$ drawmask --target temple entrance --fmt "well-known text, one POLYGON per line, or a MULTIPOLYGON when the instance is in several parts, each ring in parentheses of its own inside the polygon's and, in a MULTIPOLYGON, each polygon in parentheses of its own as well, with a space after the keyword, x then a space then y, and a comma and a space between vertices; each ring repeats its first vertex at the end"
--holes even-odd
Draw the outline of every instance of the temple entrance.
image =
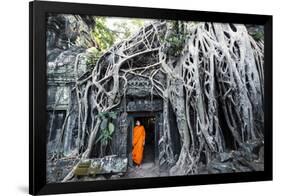
POLYGON ((128 167, 127 177, 154 177, 159 176, 159 165, 158 154, 159 148, 158 150, 159 130, 159 122, 160 124, 159 118, 160 116, 158 112, 139 112, 135 113, 128 113, 128 119, 130 123, 128 130, 128 149, 129 169, 128 167), (133 130, 136 125, 135 124, 138 119, 143 126, 144 126, 146 134, 145 143, 143 154, 143 159, 140 168, 136 168, 133 162, 132 157, 132 146, 133 134, 133 130))
POLYGON ((153 99, 153 101, 144 98, 138 97, 139 98, 131 97, 127 97, 126 101, 126 118, 121 122, 125 122, 126 132, 124 129, 123 135, 126 135, 126 141, 119 144, 116 148, 121 147, 123 143, 126 144, 126 153, 128 160, 128 166, 125 178, 126 177, 130 178, 149 177, 156 177, 160 176, 159 157, 159 141, 161 134, 163 130, 163 103, 161 99, 157 98, 153 99), (136 125, 138 119, 145 129, 146 136, 142 162, 140 168, 135 167, 132 158, 132 152, 133 130, 136 125))
POLYGON ((139 118, 135 118, 134 121, 139 120, 144 127, 145 129, 146 134, 144 150, 143 155, 143 163, 149 163, 149 162, 153 163, 155 160, 155 147, 156 149, 155 142, 155 117, 137 117, 139 118))
POLYGON ((132 113, 134 114, 129 114, 129 118, 130 124, 128 132, 128 143, 129 161, 129 165, 133 167, 132 154, 131 156, 132 151, 133 131, 136 121, 139 120, 144 127, 145 129, 146 134, 145 143, 143 154, 143 159, 142 163, 150 163, 157 164, 158 162, 158 137, 159 132, 157 124, 157 120, 158 118, 156 114, 152 113, 132 113))

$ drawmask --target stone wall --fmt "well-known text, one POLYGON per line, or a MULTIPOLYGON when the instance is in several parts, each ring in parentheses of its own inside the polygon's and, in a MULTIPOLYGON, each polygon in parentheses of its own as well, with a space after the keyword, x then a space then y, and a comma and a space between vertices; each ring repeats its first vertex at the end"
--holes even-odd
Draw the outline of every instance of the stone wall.
MULTIPOLYGON (((87 49, 96 45, 92 38, 91 33, 95 25, 94 17, 88 16, 69 15, 61 14, 49 14, 47 18, 46 47, 46 53, 47 57, 46 61, 47 71, 47 109, 49 118, 48 119, 48 132, 49 136, 48 151, 49 153, 56 150, 55 148, 61 132, 64 119, 71 99, 76 100, 75 96, 72 91, 75 79, 81 77, 87 70, 87 49)), ((77 123, 74 123, 75 115, 69 116, 74 120, 70 120, 66 126, 67 134, 63 147, 66 154, 70 152, 75 145, 75 141, 74 141, 77 123)))

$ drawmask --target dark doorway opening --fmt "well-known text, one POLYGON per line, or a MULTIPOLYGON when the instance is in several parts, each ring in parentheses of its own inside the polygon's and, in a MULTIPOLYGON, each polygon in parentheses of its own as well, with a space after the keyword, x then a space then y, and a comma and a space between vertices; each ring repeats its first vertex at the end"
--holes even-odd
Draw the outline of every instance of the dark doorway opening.
POLYGON ((66 110, 58 110, 52 111, 54 110, 50 110, 49 109, 48 114, 47 135, 48 141, 52 141, 58 138, 58 134, 62 128, 63 124, 66 114, 66 110))
POLYGON ((136 120, 139 120, 144 127, 145 129, 146 134, 144 150, 143 155, 143 162, 141 163, 147 163, 154 162, 155 160, 155 146, 156 148, 155 142, 156 144, 155 137, 155 117, 138 117, 134 119, 134 122, 136 122, 136 120))

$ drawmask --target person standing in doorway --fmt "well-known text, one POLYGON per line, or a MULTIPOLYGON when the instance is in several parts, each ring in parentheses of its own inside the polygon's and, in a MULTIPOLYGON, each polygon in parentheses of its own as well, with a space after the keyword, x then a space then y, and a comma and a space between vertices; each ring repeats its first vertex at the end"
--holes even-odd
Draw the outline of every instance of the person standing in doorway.
POLYGON ((142 126, 139 120, 137 120, 136 123, 136 125, 133 130, 133 144, 132 142, 133 147, 132 154, 132 158, 133 162, 138 166, 135 167, 140 168, 142 161, 143 157, 143 153, 145 142, 145 130, 143 124, 142 126))

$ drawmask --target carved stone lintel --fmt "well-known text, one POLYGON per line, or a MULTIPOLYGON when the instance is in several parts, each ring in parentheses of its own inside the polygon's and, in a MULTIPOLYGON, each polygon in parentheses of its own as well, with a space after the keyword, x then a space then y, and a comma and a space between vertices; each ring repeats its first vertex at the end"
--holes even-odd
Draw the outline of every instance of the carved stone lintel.
POLYGON ((128 112, 134 112, 155 111, 161 111, 163 109, 162 100, 155 100, 151 101, 146 99, 140 99, 133 101, 129 101, 126 108, 128 112))

